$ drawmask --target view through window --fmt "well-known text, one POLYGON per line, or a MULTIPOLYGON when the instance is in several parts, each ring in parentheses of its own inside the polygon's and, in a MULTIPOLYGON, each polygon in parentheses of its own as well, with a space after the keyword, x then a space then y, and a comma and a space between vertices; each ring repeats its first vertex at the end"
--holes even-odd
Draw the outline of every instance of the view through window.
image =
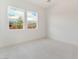
POLYGON ((9 29, 23 29, 24 28, 24 24, 23 26, 24 22, 24 10, 22 9, 17 8, 10 6, 8 6, 8 15, 9 25, 9 29))
POLYGON ((30 29, 34 29, 38 27, 38 13, 34 11, 27 11, 27 28, 30 29))

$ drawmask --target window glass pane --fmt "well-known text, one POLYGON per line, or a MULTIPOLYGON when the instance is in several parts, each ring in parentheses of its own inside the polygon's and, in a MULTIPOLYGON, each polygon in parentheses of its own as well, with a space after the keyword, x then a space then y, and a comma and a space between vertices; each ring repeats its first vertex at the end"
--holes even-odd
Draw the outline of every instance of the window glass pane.
POLYGON ((10 6, 8 6, 8 15, 9 25, 9 29, 23 29, 24 27, 24 10, 22 9, 17 8, 10 6))
POLYGON ((34 11, 27 11, 27 25, 28 29, 34 29, 38 27, 38 13, 34 11))

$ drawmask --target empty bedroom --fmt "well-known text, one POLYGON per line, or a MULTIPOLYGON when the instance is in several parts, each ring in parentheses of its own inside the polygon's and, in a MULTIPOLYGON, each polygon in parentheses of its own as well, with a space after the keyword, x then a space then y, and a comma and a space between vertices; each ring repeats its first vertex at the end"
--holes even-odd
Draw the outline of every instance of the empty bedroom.
POLYGON ((0 0, 0 59, 78 59, 78 0, 0 0))

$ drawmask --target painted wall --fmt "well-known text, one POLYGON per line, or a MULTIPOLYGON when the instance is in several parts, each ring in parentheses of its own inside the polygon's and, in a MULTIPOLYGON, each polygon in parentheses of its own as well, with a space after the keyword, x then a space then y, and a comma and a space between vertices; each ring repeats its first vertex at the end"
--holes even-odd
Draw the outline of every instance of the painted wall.
POLYGON ((50 4, 52 5, 50 6, 49 7, 45 9, 47 14, 47 18, 48 28, 48 37, 52 39, 62 41, 68 43, 74 44, 77 45, 78 37, 78 30, 77 30, 78 28, 77 24, 78 26, 78 21, 77 17, 78 19, 77 15, 78 17, 77 12, 78 14, 77 9, 77 0, 56 0, 52 3, 54 4, 50 4))
POLYGON ((23 42, 31 40, 38 39, 42 38, 46 36, 45 33, 46 33, 45 28, 45 19, 44 12, 43 8, 40 7, 35 5, 28 2, 26 2, 22 0, 0 0, 0 47, 6 46, 9 45, 23 42), (7 7, 10 6, 10 5, 15 7, 22 8, 28 10, 26 9, 32 10, 36 10, 39 14, 39 21, 38 19, 39 23, 38 21, 39 24, 38 27, 39 25, 38 29, 31 30, 25 29, 27 30, 9 30, 8 25, 9 21, 8 23, 7 12, 7 7))

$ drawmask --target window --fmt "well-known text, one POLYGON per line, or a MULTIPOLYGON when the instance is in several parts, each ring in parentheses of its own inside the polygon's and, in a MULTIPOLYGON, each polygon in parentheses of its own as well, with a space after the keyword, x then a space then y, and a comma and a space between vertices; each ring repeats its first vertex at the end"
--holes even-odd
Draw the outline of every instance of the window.
MULTIPOLYGON (((25 13, 24 9, 17 8, 10 6, 8 6, 8 15, 9 25, 9 29, 24 29, 25 25, 25 13)), ((34 29, 38 28, 38 13, 35 11, 28 10, 27 13, 27 19, 26 17, 27 23, 26 24, 28 29, 34 29)))
POLYGON ((38 13, 35 11, 27 11, 27 28, 30 29, 36 29, 38 26, 38 13))
POLYGON ((8 6, 8 15, 9 25, 9 29, 23 29, 24 27, 24 10, 22 9, 17 8, 10 6, 8 6))

